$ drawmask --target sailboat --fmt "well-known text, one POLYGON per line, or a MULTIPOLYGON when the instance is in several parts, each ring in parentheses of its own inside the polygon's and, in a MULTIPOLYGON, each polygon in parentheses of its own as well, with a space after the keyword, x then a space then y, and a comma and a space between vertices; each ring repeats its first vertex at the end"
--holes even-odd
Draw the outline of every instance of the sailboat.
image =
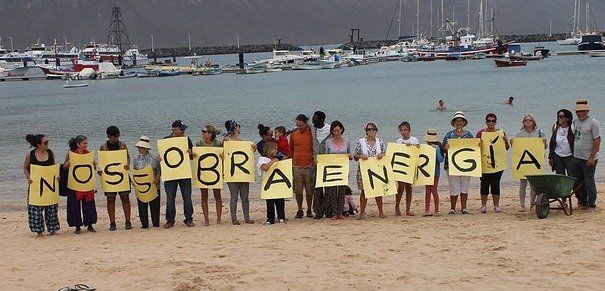
POLYGON ((563 40, 559 40, 557 43, 560 45, 578 45, 581 41, 582 34, 579 30, 579 16, 580 0, 574 0, 574 10, 572 18, 572 30, 569 38, 563 40))

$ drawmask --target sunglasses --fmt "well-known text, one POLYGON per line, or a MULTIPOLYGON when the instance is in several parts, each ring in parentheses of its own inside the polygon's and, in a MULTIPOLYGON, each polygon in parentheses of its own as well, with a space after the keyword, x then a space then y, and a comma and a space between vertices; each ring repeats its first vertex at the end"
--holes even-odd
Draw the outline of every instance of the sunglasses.
POLYGON ((375 128, 367 128, 364 130, 369 131, 377 131, 377 129, 375 128))
POLYGON ((489 119, 485 121, 488 123, 496 123, 497 122, 496 119, 489 119))
POLYGON ((564 118, 567 116, 563 115, 558 115, 558 118, 564 118))
POLYGON ((524 119, 523 122, 529 122, 527 121, 532 122, 534 121, 531 119, 524 119))

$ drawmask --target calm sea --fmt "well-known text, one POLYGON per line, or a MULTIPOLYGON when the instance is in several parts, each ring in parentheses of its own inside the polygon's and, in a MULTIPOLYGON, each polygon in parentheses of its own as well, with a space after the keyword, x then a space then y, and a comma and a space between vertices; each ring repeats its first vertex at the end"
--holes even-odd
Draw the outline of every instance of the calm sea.
MULTIPOLYGON (((415 136, 422 138, 425 128, 437 127, 440 137, 451 129, 450 119, 455 110, 463 110, 469 120, 468 130, 475 132, 484 127, 484 115, 491 111, 498 115, 498 125, 512 136, 520 129, 523 116, 530 113, 535 115, 540 128, 548 133, 555 120, 556 111, 561 108, 573 108, 575 98, 586 97, 592 108, 591 115, 605 124, 605 58, 591 58, 585 55, 555 56, 517 68, 495 68, 492 59, 450 62, 443 61, 410 63, 390 62, 333 70, 309 71, 289 71, 252 75, 181 76, 167 78, 123 79, 94 81, 88 88, 63 89, 61 80, 0 83, 0 150, 4 166, 0 168, 0 200, 18 200, 26 194, 26 181, 22 172, 23 158, 30 150, 25 138, 26 133, 43 133, 48 136, 58 159, 62 161, 67 151, 67 139, 79 133, 89 137, 90 148, 95 150, 106 140, 105 129, 110 125, 119 126, 121 137, 131 148, 141 135, 148 135, 154 140, 170 133, 172 120, 181 119, 190 126, 188 132, 194 141, 199 139, 201 126, 210 123, 223 129, 224 120, 233 119, 242 125, 242 139, 258 141, 257 124, 262 123, 272 127, 280 125, 293 128, 295 116, 301 113, 311 116, 315 110, 325 111, 328 122, 337 119, 344 123, 347 137, 353 141, 363 136, 364 123, 372 120, 378 124, 380 137, 386 141, 394 141, 398 138, 397 125, 404 120, 410 121, 415 136), (448 108, 445 112, 434 111, 438 99, 444 99, 448 108), (515 96, 514 106, 503 105, 508 96, 515 96)), ((204 58, 220 64, 235 64, 238 56, 209 56, 204 58)), ((271 56, 270 54, 246 54, 246 62, 271 56)), ((605 165, 598 165, 598 180, 603 181, 605 165)), ((503 183, 511 186, 515 182, 507 171, 503 183)), ((555 44, 545 44, 558 50, 572 50, 555 44)), ((534 44, 524 44, 524 50, 531 50, 534 44)))

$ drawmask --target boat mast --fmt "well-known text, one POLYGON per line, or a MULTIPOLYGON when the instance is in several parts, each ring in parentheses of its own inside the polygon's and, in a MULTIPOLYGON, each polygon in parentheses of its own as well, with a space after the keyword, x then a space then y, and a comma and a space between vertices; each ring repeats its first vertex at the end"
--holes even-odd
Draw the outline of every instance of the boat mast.
POLYGON ((468 0, 467 3, 467 34, 469 30, 470 32, 470 0, 468 0))
POLYGON ((483 37, 484 33, 484 25, 483 6, 483 0, 480 0, 479 20, 479 24, 477 39, 479 39, 483 37))
POLYGON ((590 31, 589 23, 590 13, 589 15, 590 7, 590 1, 588 0, 586 0, 585 5, 585 33, 589 33, 590 31))
POLYGON ((430 38, 433 38, 433 0, 430 0, 430 38))
POLYGON ((402 12, 402 0, 399 0, 398 5, 399 6, 398 13, 399 13, 398 18, 398 39, 402 36, 401 32, 402 12))
POLYGON ((417 4, 416 21, 416 35, 419 39, 420 37, 419 21, 420 9, 420 0, 417 0, 417 4))
POLYGON ((576 34, 576 28, 577 16, 577 12, 578 0, 574 0, 574 10, 572 18, 572 26, 571 37, 574 37, 576 34))
POLYGON ((445 25, 444 8, 444 0, 441 0, 441 27, 444 27, 445 25))

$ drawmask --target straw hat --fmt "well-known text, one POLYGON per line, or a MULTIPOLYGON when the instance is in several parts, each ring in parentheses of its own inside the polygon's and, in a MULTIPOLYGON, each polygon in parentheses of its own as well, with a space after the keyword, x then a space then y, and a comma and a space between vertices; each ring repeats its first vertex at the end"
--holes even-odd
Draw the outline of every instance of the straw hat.
POLYGON ((433 128, 431 128, 426 130, 426 133, 424 137, 424 141, 427 143, 438 143, 439 141, 437 133, 437 130, 433 128))
POLYGON ((575 106, 574 111, 589 111, 590 109, 590 108, 586 99, 581 98, 576 101, 576 105, 575 106))
POLYGON ((451 125, 454 126, 454 123, 457 118, 459 118, 463 119, 465 123, 464 125, 465 127, 468 123, 468 122, 463 112, 462 111, 459 111, 455 112, 451 120, 451 125))
POLYGON ((135 147, 149 149, 147 150, 151 149, 149 141, 149 137, 145 136, 141 136, 139 140, 135 145, 135 147))

